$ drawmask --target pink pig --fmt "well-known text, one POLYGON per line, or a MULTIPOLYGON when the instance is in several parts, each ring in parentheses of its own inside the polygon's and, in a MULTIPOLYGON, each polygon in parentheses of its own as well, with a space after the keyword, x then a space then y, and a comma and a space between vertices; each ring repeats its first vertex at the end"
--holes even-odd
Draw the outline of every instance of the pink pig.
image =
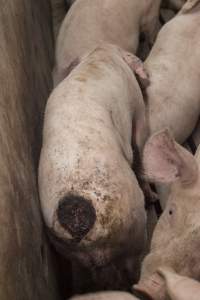
POLYGON ((139 283, 134 287, 138 290, 150 296, 155 300, 161 300, 168 299, 166 295, 166 289, 162 280, 155 271, 162 266, 172 268, 179 274, 190 277, 200 281, 200 255, 199 251, 200 247, 200 156, 200 146, 198 149, 195 157, 183 147, 178 144, 166 129, 153 135, 147 142, 144 149, 144 158, 143 156, 145 174, 151 182, 157 182, 170 185, 170 192, 166 207, 155 228, 151 244, 150 252, 143 261, 141 277, 139 283))
POLYGON ((76 65, 82 56, 98 46, 100 43, 105 42, 115 44, 125 50, 135 54, 138 47, 139 37, 140 32, 144 32, 147 38, 151 42, 154 40, 158 30, 158 21, 159 9, 161 0, 91 0, 76 0, 68 12, 61 26, 56 44, 56 53, 54 73, 54 85, 56 85, 69 74, 72 66, 76 65))

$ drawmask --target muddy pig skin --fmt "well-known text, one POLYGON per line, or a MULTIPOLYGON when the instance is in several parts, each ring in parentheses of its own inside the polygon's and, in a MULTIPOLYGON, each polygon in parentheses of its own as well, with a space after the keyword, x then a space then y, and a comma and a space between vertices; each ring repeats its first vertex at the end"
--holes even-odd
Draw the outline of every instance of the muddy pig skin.
POLYGON ((146 216, 144 208, 144 197, 131 166, 135 159, 131 145, 132 134, 134 130, 134 145, 141 149, 146 138, 145 108, 140 88, 131 67, 141 74, 142 66, 136 57, 113 45, 107 44, 99 47, 86 56, 64 81, 60 83, 50 96, 48 100, 45 115, 43 135, 43 145, 41 153, 39 169, 39 188, 42 210, 46 224, 54 238, 54 242, 59 250, 66 256, 74 257, 86 266, 101 266, 106 264, 118 255, 125 253, 134 259, 135 266, 139 264, 146 238, 146 216))
POLYGON ((126 50, 135 54, 138 46, 139 33, 143 31, 147 38, 151 42, 154 40, 158 30, 158 17, 160 4, 161 0, 91 0, 76 0, 67 14, 62 24, 58 37, 56 45, 56 59, 54 71, 54 87, 70 72, 71 68, 82 56, 98 46, 101 41, 115 44, 126 50))
POLYGON ((69 299, 70 300, 139 300, 139 299, 130 294, 123 292, 119 292, 121 291, 115 292, 110 291, 108 292, 101 292, 92 294, 88 294, 81 296, 76 296, 69 299))
POLYGON ((158 270, 158 273, 164 278, 165 286, 166 284, 167 293, 169 296, 171 300, 199 300, 200 298, 200 284, 199 282, 188 277, 182 276, 174 272, 174 270, 166 268, 163 267, 158 270))
POLYGON ((159 33, 155 43, 150 54, 145 62, 145 67, 149 73, 150 83, 146 91, 149 110, 149 118, 151 135, 152 134, 166 127, 170 128, 177 142, 182 144, 192 132, 198 119, 200 112, 200 33, 200 0, 188 0, 178 15, 164 25, 159 33))
POLYGON ((181 275, 190 277, 200 281, 200 266, 199 262, 200 256, 200 185, 200 146, 198 149, 195 157, 176 142, 167 129, 153 135, 147 142, 144 148, 143 161, 146 176, 153 182, 161 182, 164 184, 170 184, 170 192, 166 207, 155 228, 151 244, 150 252, 143 261, 141 278, 138 285, 135 288, 150 295, 155 300, 162 300, 167 299, 166 292, 161 279, 155 272, 159 267, 165 267, 172 268, 181 275))

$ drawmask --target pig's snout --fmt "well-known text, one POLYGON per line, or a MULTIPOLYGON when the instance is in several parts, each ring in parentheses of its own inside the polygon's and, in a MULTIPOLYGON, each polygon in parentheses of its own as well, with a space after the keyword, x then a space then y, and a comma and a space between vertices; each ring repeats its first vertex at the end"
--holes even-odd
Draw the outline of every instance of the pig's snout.
POLYGON ((74 239, 79 240, 83 239, 83 238, 90 230, 93 226, 96 220, 96 214, 95 210, 93 206, 89 201, 84 198, 79 196, 69 195, 70 196, 66 196, 60 200, 57 210, 57 215, 58 221, 63 228, 69 232, 74 239))

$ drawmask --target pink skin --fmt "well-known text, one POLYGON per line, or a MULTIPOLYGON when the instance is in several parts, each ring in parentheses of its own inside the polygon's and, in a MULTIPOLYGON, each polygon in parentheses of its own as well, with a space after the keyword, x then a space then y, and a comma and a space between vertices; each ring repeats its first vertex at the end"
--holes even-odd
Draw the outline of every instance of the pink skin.
POLYGON ((135 0, 83 0, 76 0, 68 12, 61 26, 56 43, 55 65, 54 74, 59 80, 54 82, 55 87, 62 78, 63 70, 77 57, 80 59, 103 42, 105 43, 109 42, 119 46, 125 50, 135 54, 137 51, 139 43, 139 37, 140 33, 144 34, 147 44, 152 44, 159 30, 158 25, 159 8, 160 6, 161 0, 143 0, 139 1, 135 0))
POLYGON ((145 258, 142 265, 141 279, 135 287, 139 291, 149 295, 155 300, 168 300, 165 287, 163 284, 163 278, 156 274, 157 269, 163 266, 174 269, 179 274, 200 280, 199 252, 200 228, 199 212, 200 214, 200 202, 199 198, 200 190, 200 181, 198 161, 200 161, 199 148, 195 157, 173 139, 168 130, 163 130, 153 135, 147 142, 144 148, 143 160, 146 177, 153 182, 160 182, 171 185, 170 195, 165 209, 156 226, 152 239, 150 252, 145 258))
POLYGON ((172 269, 164 267, 160 267, 157 271, 162 277, 164 279, 167 292, 171 300, 199 300, 200 298, 200 284, 199 282, 188 277, 182 276, 178 274, 172 269))

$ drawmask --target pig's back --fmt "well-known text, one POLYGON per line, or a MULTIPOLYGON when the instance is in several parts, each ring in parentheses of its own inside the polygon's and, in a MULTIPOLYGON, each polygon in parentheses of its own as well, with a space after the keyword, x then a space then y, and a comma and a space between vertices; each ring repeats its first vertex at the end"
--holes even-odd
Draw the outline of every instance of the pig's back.
MULTIPOLYGON (((101 61, 102 69, 98 71, 96 79, 91 69, 87 78, 85 70, 89 71, 88 64, 82 63, 76 68, 71 73, 65 80, 60 83, 51 96, 48 101, 45 116, 43 135, 43 144, 40 161, 40 188, 41 200, 47 224, 52 217, 53 210, 60 196, 73 188, 77 191, 88 190, 92 193, 101 191, 102 198, 104 193, 108 193, 121 205, 120 196, 126 186, 126 192, 124 192, 124 202, 126 206, 130 205, 129 201, 130 193, 135 200, 134 204, 134 208, 139 207, 142 212, 143 201, 141 201, 142 195, 137 183, 135 176, 131 169, 131 163, 133 158, 131 145, 132 127, 132 121, 135 111, 135 105, 138 100, 142 102, 142 96, 138 85, 134 76, 128 66, 122 60, 118 60, 115 68, 115 61, 109 64, 101 61)), ((130 214, 134 215, 135 211, 130 214)))
POLYGON ((137 4, 136 1, 128 0, 123 1, 119 0, 112 1, 104 0, 99 0, 95 1, 91 0, 77 0, 71 8, 64 20, 58 37, 56 51, 56 61, 58 69, 69 64, 76 59, 81 57, 86 53, 97 46, 103 41, 119 45, 124 49, 135 53, 138 45, 138 39, 139 25, 138 17, 142 6, 137 4))
POLYGON ((49 133, 43 135, 48 137, 49 143, 58 144, 58 138, 62 141, 66 141, 66 146, 70 145, 70 153, 74 143, 77 151, 77 143, 80 144, 87 139, 87 142, 82 143, 84 149, 87 145, 87 152, 91 147, 91 151, 95 152, 95 147, 102 148, 109 150, 111 145, 123 151, 126 157, 131 163, 132 159, 132 152, 130 148, 132 132, 132 122, 135 113, 136 107, 142 105, 143 102, 142 95, 136 80, 129 67, 123 61, 119 61, 118 65, 114 66, 115 62, 110 60, 113 58, 105 58, 104 62, 102 57, 99 62, 94 59, 89 59, 82 63, 62 82, 57 87, 48 101, 46 110, 45 127, 49 133), (55 135, 54 132, 59 132, 59 135, 55 135))
MULTIPOLYGON (((125 126, 126 136, 121 136, 120 132, 114 123, 111 116, 112 112, 98 104, 97 106, 94 102, 85 101, 82 105, 73 98, 69 99, 70 93, 66 98, 66 103, 60 106, 59 111, 55 110, 53 100, 47 108, 43 134, 44 134, 43 143, 40 159, 40 168, 39 175, 41 204, 44 218, 49 227, 52 227, 52 222, 59 200, 68 195, 75 193, 90 200, 95 210, 97 218, 93 229, 89 234, 89 239, 81 239, 80 246, 96 245, 96 241, 99 241, 99 248, 108 239, 109 235, 113 234, 113 223, 117 233, 113 240, 112 245, 117 253, 121 251, 121 247, 127 247, 127 240, 135 255, 141 252, 141 248, 145 238, 145 226, 146 218, 144 208, 143 194, 139 186, 135 175, 131 168, 132 157, 131 138, 131 113, 127 114, 129 126, 125 126)), ((110 253, 111 251, 109 243, 102 251, 110 253)), ((90 255, 94 255, 95 249, 94 247, 90 255)))
POLYGON ((199 35, 200 37, 200 25, 197 29, 196 17, 188 15, 182 15, 176 17, 166 24, 160 32, 153 48, 145 64, 150 76, 150 85, 147 90, 149 105, 150 125, 152 133, 165 127, 170 127, 177 141, 181 143, 190 135, 196 123, 199 114, 200 94, 200 87, 199 83, 200 73, 200 57, 198 53, 200 46, 199 35))
POLYGON ((72 257, 86 266, 102 266, 114 261, 118 257, 124 255, 133 257, 133 267, 137 269, 141 259, 146 239, 146 215, 144 207, 144 196, 136 177, 131 168, 132 155, 131 142, 131 123, 136 107, 134 102, 142 100, 142 96, 134 75, 124 61, 118 48, 113 46, 105 46, 92 54, 78 65, 65 80, 60 83, 49 98, 46 109, 43 136, 43 144, 40 158, 38 183, 42 212, 51 237, 57 248, 64 256, 72 257), (123 119, 124 112, 128 120, 123 119))

